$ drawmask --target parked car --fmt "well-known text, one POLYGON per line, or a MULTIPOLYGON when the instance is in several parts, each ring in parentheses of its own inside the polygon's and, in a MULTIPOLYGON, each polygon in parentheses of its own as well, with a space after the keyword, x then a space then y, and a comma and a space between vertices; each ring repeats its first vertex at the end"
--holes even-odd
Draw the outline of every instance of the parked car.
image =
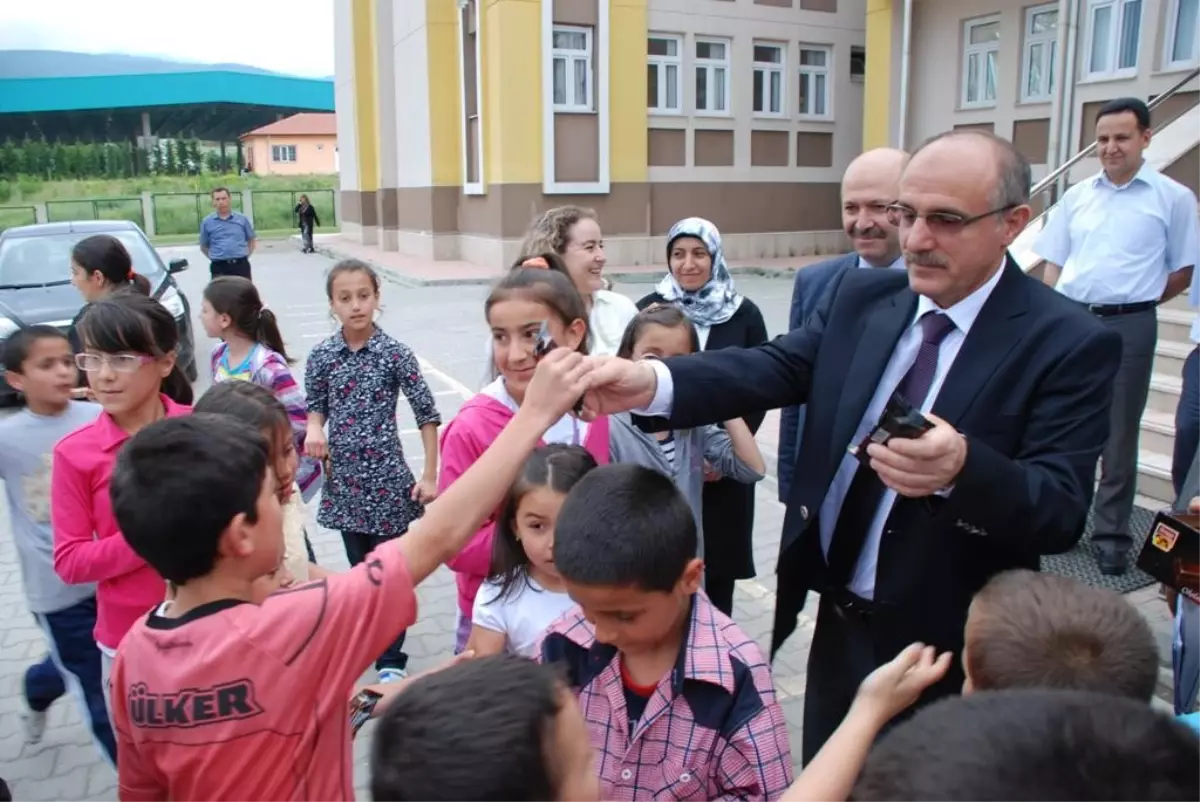
MULTIPOLYGON (((188 379, 194 382, 197 374, 189 303, 172 276, 188 267, 187 259, 172 260, 167 266, 139 227, 131 221, 113 220, 51 223, 9 228, 0 233, 0 342, 25 325, 48 324, 65 332, 85 302, 70 281, 70 254, 77 241, 93 234, 108 234, 120 240, 130 253, 135 271, 149 280, 152 295, 175 316, 180 338, 178 361, 188 379)), ((6 384, 0 372, 0 402, 11 401, 17 393, 6 384)))

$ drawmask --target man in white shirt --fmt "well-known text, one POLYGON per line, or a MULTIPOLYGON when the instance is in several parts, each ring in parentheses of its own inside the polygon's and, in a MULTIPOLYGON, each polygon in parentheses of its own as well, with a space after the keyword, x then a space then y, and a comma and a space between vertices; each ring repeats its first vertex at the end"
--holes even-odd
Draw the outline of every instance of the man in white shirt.
POLYGON ((1120 575, 1129 567, 1132 545, 1128 527, 1136 490, 1140 422, 1147 400, 1157 337, 1156 307, 1187 289, 1200 248, 1196 197, 1185 187, 1146 165, 1142 154, 1151 141, 1150 114, 1145 102, 1123 97, 1103 105, 1096 122, 1096 139, 1103 172, 1072 186, 1049 216, 1034 250, 1046 263, 1044 282, 1081 305, 1122 337, 1122 358, 1111 409, 1110 437, 1101 460, 1101 477, 1095 498, 1093 543, 1098 546, 1098 563, 1102 573, 1120 575))

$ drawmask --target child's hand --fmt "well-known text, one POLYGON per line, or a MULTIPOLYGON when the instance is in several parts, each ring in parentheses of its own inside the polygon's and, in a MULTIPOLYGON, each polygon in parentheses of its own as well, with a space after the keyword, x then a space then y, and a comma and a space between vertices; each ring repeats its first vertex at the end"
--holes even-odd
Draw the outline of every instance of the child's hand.
POLYGON ((721 480, 723 477, 720 471, 714 468, 708 460, 704 460, 703 464, 704 480, 706 482, 713 482, 721 480))
POLYGON ((521 409, 545 416, 548 427, 573 408, 583 396, 588 387, 588 375, 593 369, 592 363, 579 352, 560 347, 552 351, 540 360, 526 390, 521 409))
POLYGON ((915 642, 902 651, 896 658, 873 671, 861 684, 852 705, 852 711, 856 710, 869 715, 881 726, 915 702, 924 690, 944 677, 951 663, 952 653, 946 652, 935 658, 935 648, 915 642))
POLYGON ((437 491, 436 480, 432 480, 428 478, 422 478, 415 482, 411 494, 411 499, 425 505, 432 503, 437 497, 437 491))
POLYGON ((1200 513, 1200 496, 1196 496, 1191 499, 1188 504, 1188 511, 1194 513, 1200 513))
POLYGON ((318 460, 323 460, 329 458, 329 453, 328 444, 323 429, 315 426, 308 426, 304 443, 304 450, 306 455, 318 460))

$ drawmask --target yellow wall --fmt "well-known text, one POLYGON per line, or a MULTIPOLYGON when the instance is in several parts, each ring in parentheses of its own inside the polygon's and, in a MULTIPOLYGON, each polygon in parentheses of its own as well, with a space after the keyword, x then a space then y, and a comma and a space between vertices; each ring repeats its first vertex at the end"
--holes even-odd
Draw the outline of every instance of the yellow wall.
POLYGON ((485 176, 487 184, 508 183, 540 183, 542 179, 542 144, 541 3, 552 0, 479 0, 482 4, 480 25, 483 38, 482 64, 485 161, 485 176))
POLYGON ((363 191, 376 191, 379 187, 380 168, 379 161, 378 107, 376 65, 376 17, 374 0, 351 0, 352 28, 354 52, 354 70, 355 124, 358 176, 358 190, 363 191))
POLYGON ((647 27, 647 0, 610 0, 609 38, 610 106, 610 172, 612 182, 644 182, 648 180, 648 114, 646 98, 647 27))
POLYGON ((864 92, 863 150, 890 145, 891 139, 890 107, 891 103, 893 22, 894 17, 892 0, 867 0, 865 42, 867 57, 864 92))
POLYGON ((430 158, 432 186, 459 186, 462 182, 462 116, 458 18, 460 13, 456 3, 445 0, 426 0, 427 39, 430 142, 430 158))

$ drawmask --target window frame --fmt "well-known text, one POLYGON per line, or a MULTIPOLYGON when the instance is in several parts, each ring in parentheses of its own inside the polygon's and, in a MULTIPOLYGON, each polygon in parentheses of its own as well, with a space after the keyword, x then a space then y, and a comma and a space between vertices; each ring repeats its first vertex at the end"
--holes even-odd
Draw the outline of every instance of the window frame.
MULTIPOLYGON (((824 75, 824 97, 825 113, 807 112, 802 108, 797 95, 797 118, 804 120, 828 121, 833 119, 834 113, 833 103, 834 99, 833 85, 834 69, 833 71, 834 51, 832 44, 798 43, 796 72, 797 78, 797 92, 803 84, 806 75, 812 79, 818 75, 824 75), (803 65, 803 55, 804 51, 817 51, 825 53, 825 66, 803 65)), ((810 86, 816 81, 812 80, 810 86)))
POLYGON ((788 48, 786 43, 776 41, 754 40, 752 44, 752 100, 751 109, 754 116, 758 118, 780 119, 787 117, 787 85, 786 76, 788 64, 788 48), (760 47, 774 48, 779 54, 779 62, 760 62, 755 57, 755 50, 760 47), (779 75, 778 110, 769 109, 771 96, 770 77, 775 74, 779 75), (754 92, 753 80, 759 72, 763 73, 761 92, 754 92), (762 101, 763 109, 754 110, 754 104, 762 101))
POLYGON ((1086 46, 1083 53, 1082 77, 1086 80, 1127 78, 1136 76, 1141 58, 1141 41, 1142 27, 1145 15, 1145 0, 1086 0, 1086 46), (1109 41, 1111 63, 1101 69, 1093 70, 1092 65, 1095 46, 1095 19, 1098 10, 1105 7, 1112 8, 1113 20, 1109 41), (1132 66, 1119 67, 1120 52, 1120 44, 1124 30, 1124 8, 1130 2, 1139 2, 1137 45, 1132 66))
POLYGON ((595 70, 593 66, 594 54, 594 30, 588 26, 566 25, 554 24, 551 31, 551 103, 554 113, 595 113, 595 70), (567 101, 561 104, 554 101, 554 65, 561 58, 565 64, 564 75, 567 83, 564 88, 567 101), (584 34, 584 50, 553 47, 554 38, 557 33, 584 34), (573 97, 575 93, 574 77, 575 73, 575 64, 580 61, 585 64, 586 74, 585 97, 583 103, 579 103, 577 98, 573 97))
POLYGON ((1001 23, 1001 14, 992 14, 963 20, 961 29, 962 33, 960 92, 960 109, 982 109, 995 108, 997 104, 997 97, 985 98, 987 83, 987 55, 994 52, 996 65, 994 89, 998 97, 1000 80, 999 57, 1002 41, 999 39, 981 44, 971 44, 971 32, 974 28, 1001 23), (981 86, 980 99, 973 101, 969 99, 970 79, 969 61, 974 54, 980 56, 983 68, 980 73, 981 86))
POLYGON ((849 74, 852 82, 861 83, 865 83, 866 73, 866 49, 865 45, 852 45, 850 48, 850 70, 849 74), (863 68, 861 72, 855 72, 854 68, 856 52, 860 55, 863 68))
POLYGON ((685 45, 685 37, 680 34, 672 34, 649 32, 646 41, 653 39, 676 42, 676 56, 667 56, 648 54, 647 60, 648 66, 654 66, 658 74, 658 97, 656 106, 648 106, 649 114, 676 116, 683 114, 683 79, 684 71, 683 56, 685 45), (667 69, 670 65, 675 67, 675 91, 677 106, 673 108, 663 105, 667 98, 667 69))
POLYGON ((1179 32, 1178 24, 1182 8, 1182 0, 1172 0, 1167 8, 1167 19, 1166 34, 1164 38, 1163 70, 1172 70, 1192 68, 1200 65, 1200 35, 1193 44, 1194 51, 1189 59, 1175 60, 1174 55, 1176 38, 1179 32))
POLYGON ((1057 17, 1054 30, 1050 35, 1032 32, 1034 20, 1037 15, 1052 11, 1058 14, 1058 3, 1049 3, 1025 8, 1022 44, 1022 57, 1020 79, 1020 103, 1043 103, 1052 101, 1056 81, 1058 76, 1055 72, 1057 55, 1058 22, 1057 17), (1044 64, 1043 77, 1044 93, 1032 94, 1028 93, 1032 48, 1038 44, 1046 45, 1044 52, 1048 54, 1048 63, 1044 64))
POLYGON ((706 82, 709 98, 711 98, 717 69, 724 69, 723 87, 724 91, 725 109, 700 108, 698 92, 694 100, 694 113, 698 116, 712 116, 727 117, 732 115, 732 56, 733 42, 732 38, 701 35, 694 35, 692 41, 692 64, 694 77, 703 69, 706 73, 706 82), (696 47, 701 44, 721 44, 725 49, 725 59, 720 60, 696 56, 696 47))
POLYGON ((281 145, 271 144, 271 159, 272 163, 296 163, 297 159, 297 152, 296 145, 281 145), (286 158, 279 158, 282 154, 286 158))

